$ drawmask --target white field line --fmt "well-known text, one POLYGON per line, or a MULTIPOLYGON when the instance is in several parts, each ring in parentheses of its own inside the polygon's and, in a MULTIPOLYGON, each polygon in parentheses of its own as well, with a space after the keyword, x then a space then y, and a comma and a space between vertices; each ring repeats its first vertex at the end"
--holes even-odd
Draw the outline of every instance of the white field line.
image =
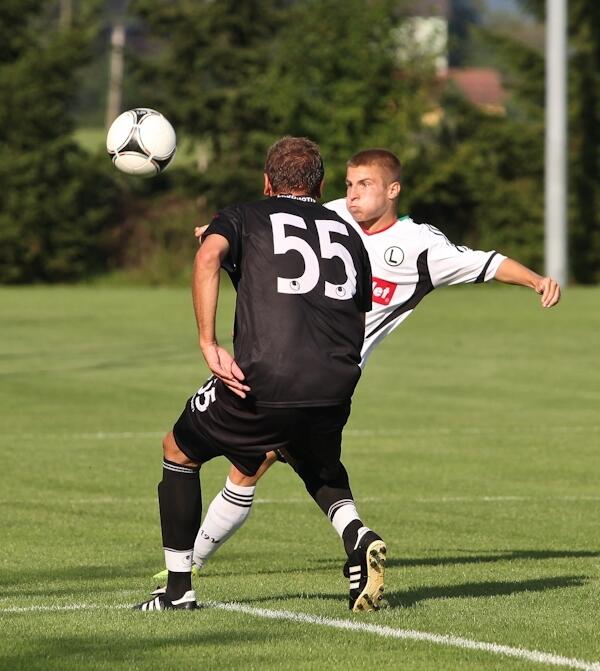
MULTIPOLYGON (((240 613, 254 617, 313 625, 374 635, 382 637, 423 642, 444 646, 485 652, 498 655, 511 657, 537 663, 586 671, 600 671, 600 661, 587 661, 546 652, 474 640, 452 635, 446 635, 408 629, 397 629, 392 627, 342 619, 336 619, 289 611, 258 608, 238 603, 226 603, 211 601, 205 601, 204 605, 224 611, 240 613)), ((71 604, 62 606, 39 606, 0 608, 0 617, 5 614, 13 614, 112 609, 129 609, 129 605, 106 606, 98 604, 71 604)))
MULTIPOLYGON (((9 432, 0 434, 0 438, 30 440, 48 439, 81 440, 109 440, 135 438, 161 439, 165 434, 167 429, 160 431, 125 431, 117 432, 105 431, 89 432, 27 433, 9 432)), ((494 426, 479 427, 475 426, 450 427, 434 426, 432 427, 413 427, 398 429, 367 429, 349 428, 344 431, 344 435, 350 437, 389 437, 416 434, 450 435, 455 434, 496 434, 501 430, 494 426)), ((600 425, 585 425, 561 426, 547 425, 531 426, 522 426, 502 427, 502 433, 567 433, 596 432, 600 431, 600 425)))
POLYGON ((476 650, 523 659, 529 661, 589 671, 600 671, 600 662, 589 662, 575 658, 570 658, 555 654, 485 642, 477 641, 456 636, 431 633, 416 630, 396 629, 391 627, 347 620, 322 617, 303 613, 256 608, 236 603, 207 602, 210 606, 227 611, 238 612, 257 617, 309 624, 313 624, 333 628, 373 634, 383 637, 419 641, 471 650, 476 650))

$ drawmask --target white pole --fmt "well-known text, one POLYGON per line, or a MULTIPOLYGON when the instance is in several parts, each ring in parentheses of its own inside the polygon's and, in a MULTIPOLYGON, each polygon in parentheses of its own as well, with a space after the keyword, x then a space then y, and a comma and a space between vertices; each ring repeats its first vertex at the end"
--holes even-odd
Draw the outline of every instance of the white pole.
POLYGON ((567 0, 546 0, 546 110, 545 175, 545 274, 551 276, 564 286, 568 279, 567 240, 567 168, 566 155, 567 133, 567 67, 567 0))

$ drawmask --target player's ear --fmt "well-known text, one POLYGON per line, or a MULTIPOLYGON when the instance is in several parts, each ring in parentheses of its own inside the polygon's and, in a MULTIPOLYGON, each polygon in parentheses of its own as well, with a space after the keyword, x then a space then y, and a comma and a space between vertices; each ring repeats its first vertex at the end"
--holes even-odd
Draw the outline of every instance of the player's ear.
POLYGON ((388 197, 393 200, 397 199, 399 197, 401 190, 401 185, 399 181, 394 181, 389 184, 388 189, 388 197))
POLYGON ((323 179, 315 190, 314 196, 316 199, 320 199, 322 195, 325 180, 323 179))
POLYGON ((268 176, 265 172, 264 175, 264 182, 263 193, 265 196, 269 196, 269 197, 273 195, 273 190, 268 176))

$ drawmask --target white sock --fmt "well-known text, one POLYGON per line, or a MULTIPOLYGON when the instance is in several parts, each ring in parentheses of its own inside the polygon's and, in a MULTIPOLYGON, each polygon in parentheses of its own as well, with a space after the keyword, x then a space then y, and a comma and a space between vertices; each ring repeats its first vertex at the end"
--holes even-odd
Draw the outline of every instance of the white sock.
POLYGON ((340 537, 343 538, 343 531, 349 523, 357 519, 360 519, 353 500, 347 499, 336 502, 336 503, 331 506, 328 512, 328 516, 331 521, 331 523, 340 537))
POLYGON ((247 487, 236 485, 227 478, 224 489, 214 498, 209 507, 194 544, 193 557, 194 564, 200 567, 245 522, 250 512, 256 486, 247 487))
POLYGON ((182 573, 191 571, 192 565, 192 550, 185 550, 181 551, 164 548, 165 563, 167 570, 175 572, 182 572, 182 573))

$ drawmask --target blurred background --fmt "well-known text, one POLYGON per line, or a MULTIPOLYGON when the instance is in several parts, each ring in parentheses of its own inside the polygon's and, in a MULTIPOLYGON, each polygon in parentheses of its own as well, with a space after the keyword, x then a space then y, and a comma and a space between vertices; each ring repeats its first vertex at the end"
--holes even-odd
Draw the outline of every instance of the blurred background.
MULTIPOLYGON (((231 202, 261 198, 264 151, 282 134, 306 135, 319 142, 326 162, 327 200, 344 194, 345 161, 355 152, 373 146, 390 148, 405 165, 400 213, 440 227, 455 243, 501 251, 542 272, 544 263, 544 0, 1 0, 0 19, 0 284, 87 282, 103 284, 179 284, 187 282, 195 249, 193 227, 206 222, 215 210, 231 202), (156 108, 171 120, 179 136, 178 154, 166 173, 147 181, 117 173, 104 149, 106 127, 122 110, 142 106, 156 108)), ((590 285, 600 280, 600 4, 595 0, 568 0, 568 223, 570 280, 590 285)))

